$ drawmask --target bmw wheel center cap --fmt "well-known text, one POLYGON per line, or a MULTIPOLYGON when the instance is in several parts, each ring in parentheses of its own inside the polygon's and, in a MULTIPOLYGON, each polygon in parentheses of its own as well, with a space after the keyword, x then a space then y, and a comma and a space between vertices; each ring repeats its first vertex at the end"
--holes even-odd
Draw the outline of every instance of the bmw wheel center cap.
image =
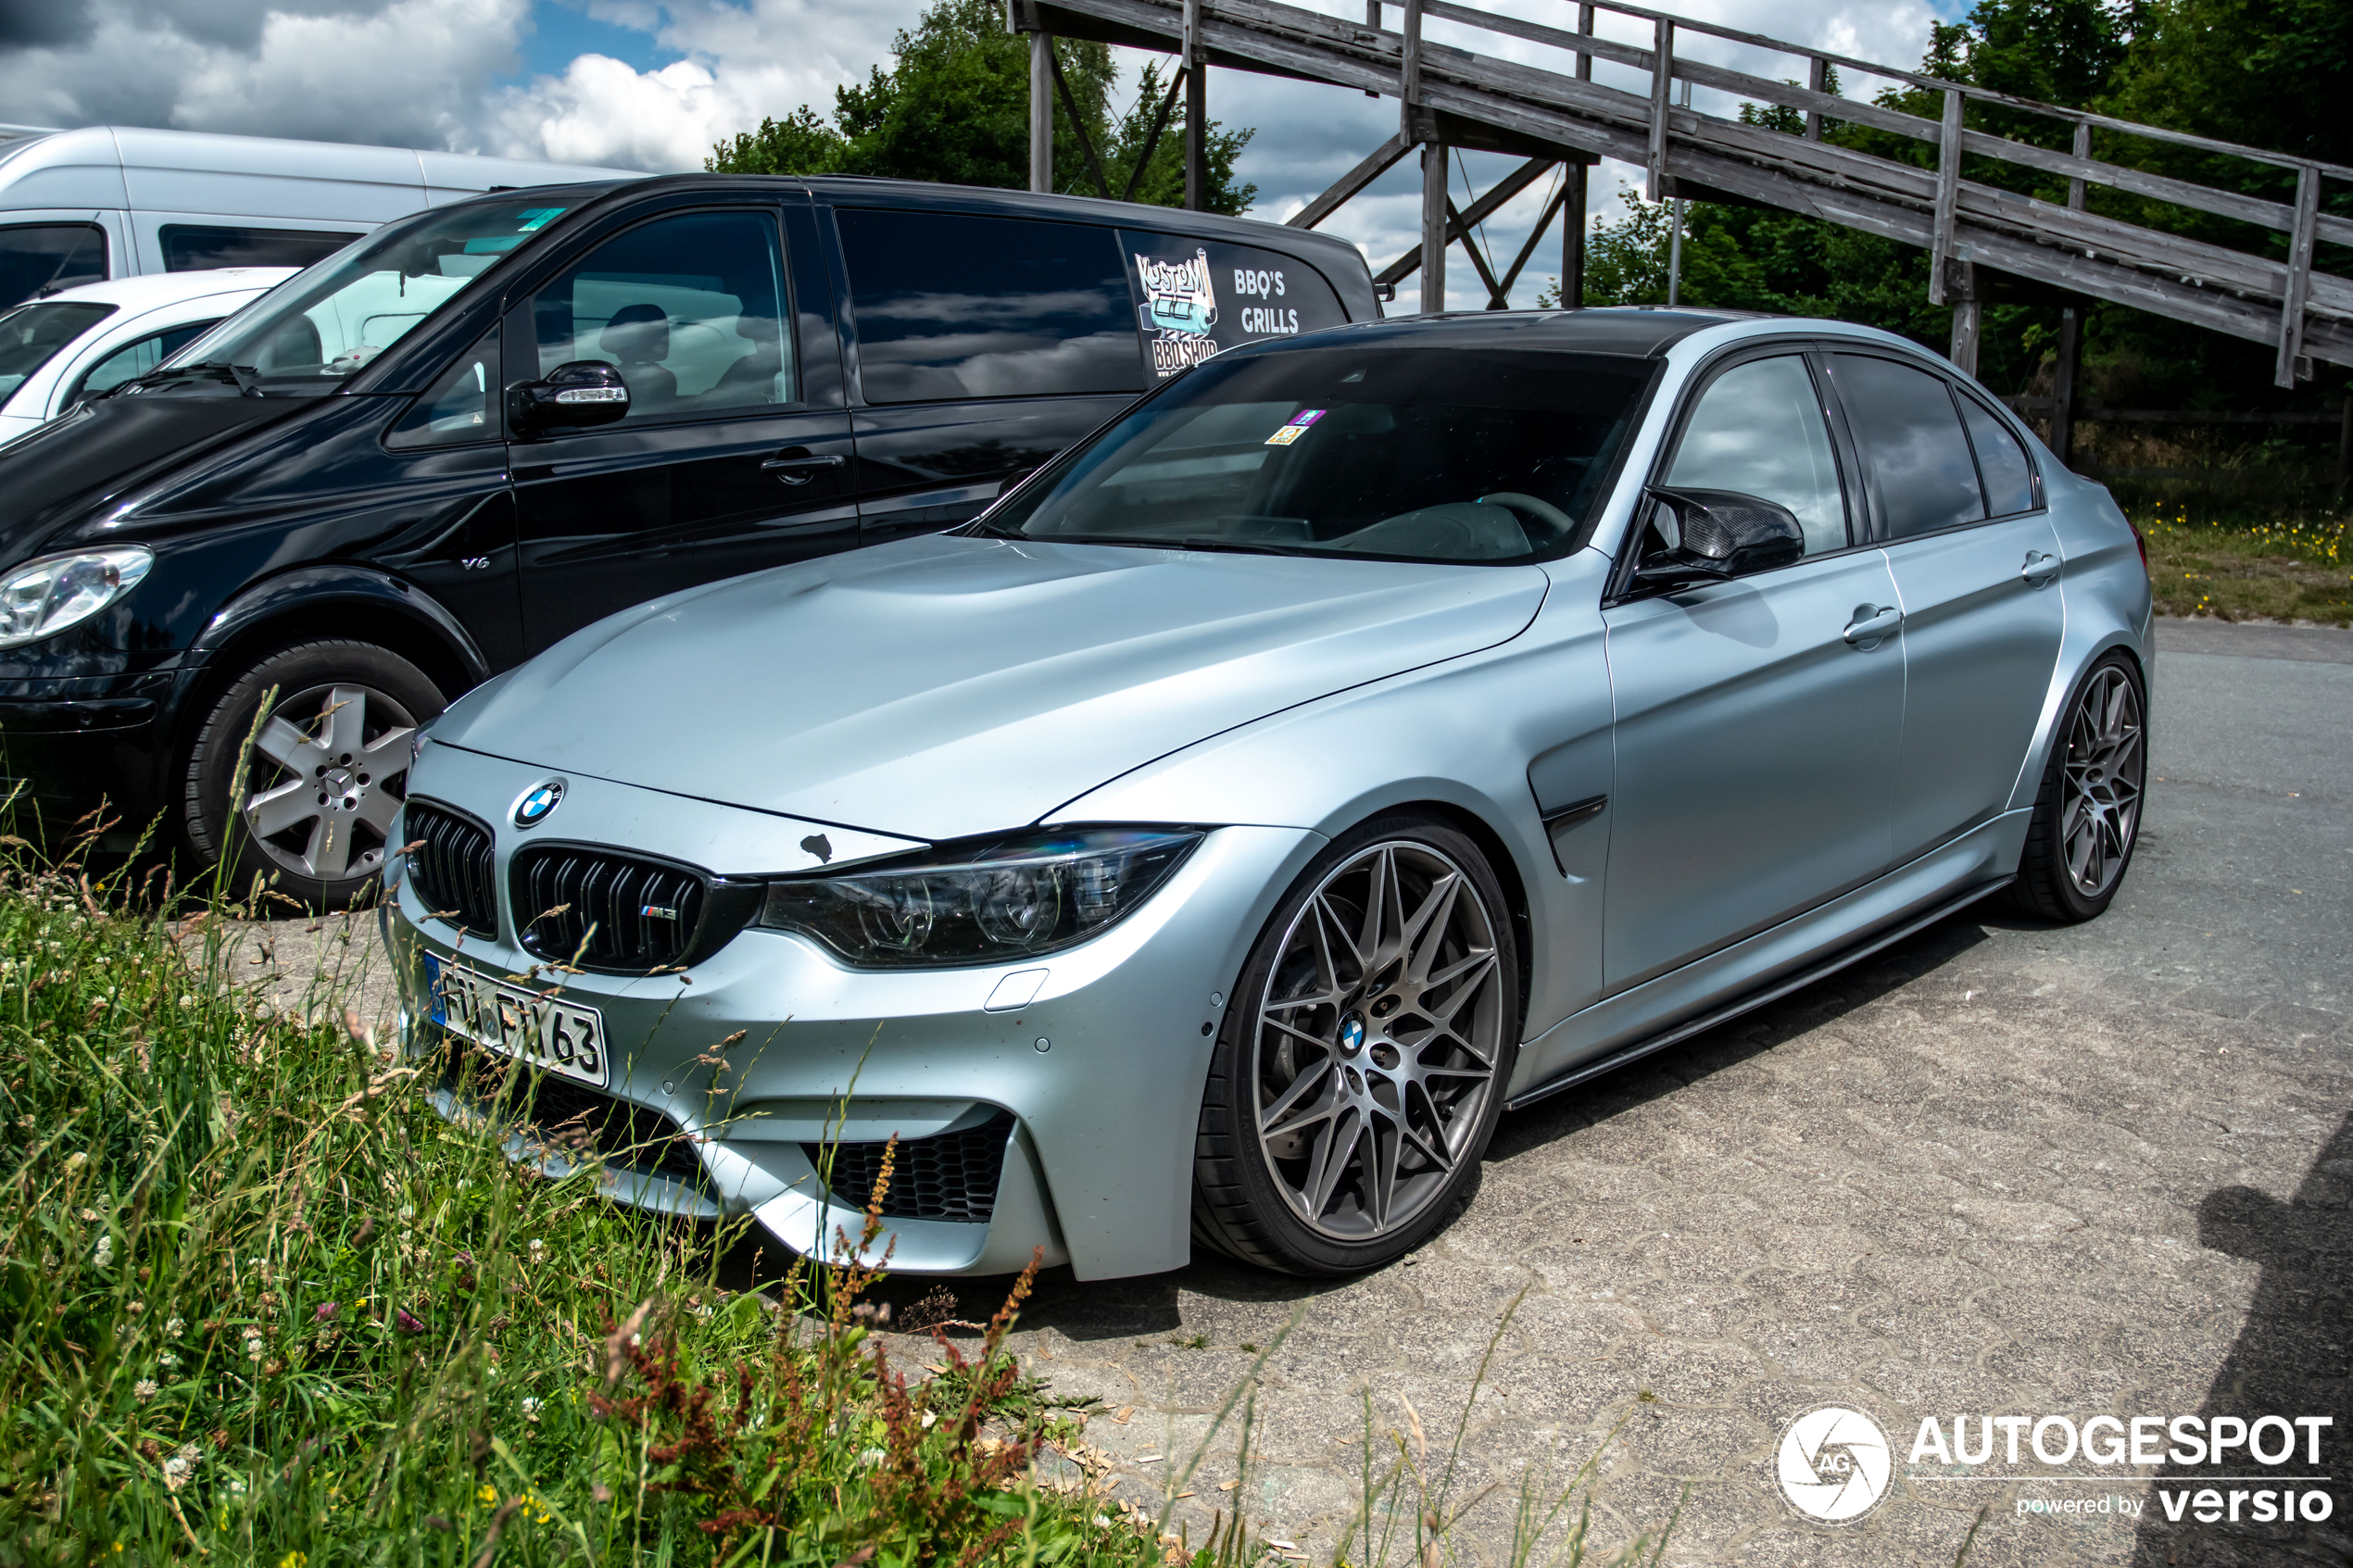
POLYGON ((527 829, 535 826, 550 815, 563 798, 566 785, 562 779, 555 778, 539 784, 524 795, 512 811, 512 821, 517 827, 527 829))

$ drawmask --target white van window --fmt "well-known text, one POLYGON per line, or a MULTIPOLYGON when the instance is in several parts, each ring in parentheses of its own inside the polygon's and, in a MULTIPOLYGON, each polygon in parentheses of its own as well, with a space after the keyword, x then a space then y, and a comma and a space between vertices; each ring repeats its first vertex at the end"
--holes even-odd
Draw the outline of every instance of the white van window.
POLYGON ((598 360, 617 366, 630 391, 629 420, 786 404, 799 400, 792 358, 785 331, 783 258, 776 220, 763 209, 686 213, 648 222, 616 236, 534 297, 533 311, 540 375, 570 361, 598 360))
POLYGON ((115 312, 117 307, 91 302, 36 302, 23 305, 0 315, 0 398, 11 394, 53 357, 100 320, 115 312))
POLYGON ((0 226, 0 307, 14 305, 37 295, 72 286, 105 281, 109 276, 106 230, 93 223, 55 223, 0 226))
POLYGON ((462 203, 393 223, 286 282, 176 355, 162 370, 204 366, 232 366, 263 383, 346 378, 356 372, 442 305, 568 210, 542 197, 462 203))
POLYGON ((246 267, 308 267, 333 254, 360 236, 355 232, 271 230, 175 224, 161 225, 158 232, 167 272, 246 267))

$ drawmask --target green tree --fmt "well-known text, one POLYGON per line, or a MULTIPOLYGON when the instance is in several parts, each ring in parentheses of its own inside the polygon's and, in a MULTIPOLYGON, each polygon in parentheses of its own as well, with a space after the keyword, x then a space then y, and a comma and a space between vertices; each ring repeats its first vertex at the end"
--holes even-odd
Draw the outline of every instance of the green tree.
MULTIPOLYGON (((809 107, 715 145, 706 167, 715 171, 803 174, 839 172, 1000 188, 1027 188, 1028 179, 1029 39, 1007 31, 998 0, 937 0, 911 29, 896 34, 890 66, 874 65, 864 82, 839 87, 831 125, 809 107)), ((1107 45, 1057 39, 1055 51, 1086 132, 1086 144, 1056 94, 1053 153, 1056 188, 1063 193, 1098 194, 1084 149, 1092 144, 1114 197, 1124 193, 1144 150, 1165 85, 1156 62, 1144 66, 1135 103, 1114 122, 1111 107, 1119 71, 1107 45)), ((1171 206, 1183 204, 1182 103, 1172 113, 1138 184, 1136 200, 1171 206)), ((1234 181, 1233 163, 1253 132, 1229 132, 1213 122, 1208 142, 1209 208, 1232 215, 1246 211, 1256 187, 1234 181)))

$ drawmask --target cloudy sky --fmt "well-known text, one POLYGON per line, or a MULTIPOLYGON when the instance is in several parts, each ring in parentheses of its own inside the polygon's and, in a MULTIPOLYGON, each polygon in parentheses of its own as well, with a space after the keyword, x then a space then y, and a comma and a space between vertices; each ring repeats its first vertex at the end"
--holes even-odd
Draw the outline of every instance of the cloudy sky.
MULTIPOLYGON (((652 170, 697 168, 714 141, 807 102, 829 112, 835 87, 887 58, 894 31, 913 21, 925 0, 0 0, 0 119, 47 127, 113 123, 425 147, 652 170)), ((1241 171, 1260 187, 1254 216, 1280 220, 1395 129, 1396 105, 1342 90, 1221 71, 1211 80, 1211 115, 1229 124, 1258 127, 1241 171)), ((1933 19, 1961 8, 1950 0, 1685 0, 1683 15, 1902 67, 1918 62, 1933 19)), ((1418 218, 1418 175, 1401 165, 1324 225, 1364 247, 1377 269, 1412 244, 1418 218)), ((1490 222, 1484 236, 1502 262, 1516 251, 1548 194, 1541 182, 1490 222)), ((1690 38, 1686 52, 1777 78, 1803 76, 1803 65, 1786 56, 1690 38)), ((1433 23, 1431 37, 1553 66, 1564 56, 1433 23)), ((1491 8, 1573 27, 1567 0, 1491 0, 1491 8)), ((1633 169, 1604 163, 1592 180, 1595 214, 1615 213, 1618 184, 1637 178, 1633 169)), ((1523 306, 1559 270, 1558 244, 1543 244, 1514 298, 1523 306)), ((1503 158, 1472 154, 1456 178, 1480 190, 1510 166, 1503 158)), ((1478 306, 1469 268, 1457 253, 1450 270, 1450 303, 1478 306)), ((1315 8, 1362 18, 1359 0, 1303 0, 1315 8)), ((1125 92, 1145 56, 1120 50, 1125 92)), ((1647 43, 1647 29, 1604 24, 1604 31, 1647 43)))

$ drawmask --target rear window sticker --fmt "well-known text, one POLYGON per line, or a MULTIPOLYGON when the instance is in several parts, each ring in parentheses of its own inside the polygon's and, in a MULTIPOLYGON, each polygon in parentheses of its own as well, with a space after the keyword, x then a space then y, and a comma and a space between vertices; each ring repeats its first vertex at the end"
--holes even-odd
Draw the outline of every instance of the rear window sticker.
POLYGON ((1205 249, 1197 248, 1192 258, 1170 263, 1137 253, 1135 258, 1145 301, 1139 308, 1143 329, 1155 334, 1151 342, 1155 373, 1164 378, 1199 363, 1218 352, 1220 345, 1209 334, 1218 320, 1218 307, 1205 249))

